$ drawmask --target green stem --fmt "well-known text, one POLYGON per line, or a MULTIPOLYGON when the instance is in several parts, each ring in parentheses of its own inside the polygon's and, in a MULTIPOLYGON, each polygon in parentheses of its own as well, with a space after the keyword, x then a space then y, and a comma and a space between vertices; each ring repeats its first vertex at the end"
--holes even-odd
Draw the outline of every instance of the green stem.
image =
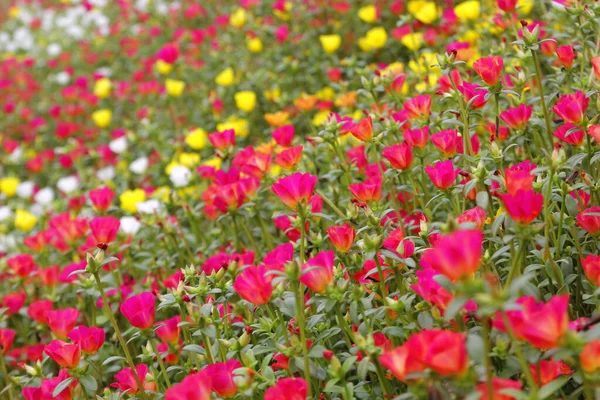
POLYGON ((6 367, 3 351, 0 351, 0 371, 6 382, 7 387, 9 387, 8 392, 9 400, 13 400, 14 398, 13 387, 8 374, 6 367))
POLYGON ((323 192, 317 189, 315 192, 319 195, 328 206, 329 207, 341 218, 345 219, 347 218, 345 214, 326 196, 323 193, 323 192))
POLYGON ((554 141, 552 133, 551 124, 548 110, 546 104, 544 94, 541 69, 539 58, 535 50, 531 49, 532 57, 533 57, 538 85, 539 89, 540 99, 544 116, 546 131, 549 140, 550 146, 550 151, 552 151, 554 141))
POLYGON ((103 308, 106 315, 110 321, 122 348, 129 366, 140 391, 140 395, 144 400, 148 400, 148 398, 143 387, 142 381, 138 374, 133 360, 126 343, 115 319, 112 311, 109 306, 109 301, 103 289, 100 278, 97 272, 93 274, 96 281, 96 285, 100 293, 103 303, 103 308))
POLYGON ((506 330, 506 331, 510 338, 516 354, 522 369, 531 391, 531 399, 537 399, 537 385, 529 368, 529 364, 528 364, 521 347, 520 342, 517 341, 512 330, 512 328, 505 312, 502 312, 502 317, 506 330))
POLYGON ((490 355, 491 351, 491 343, 489 322, 490 322, 489 318, 484 318, 482 322, 482 333, 484 345, 484 361, 486 373, 486 384, 488 396, 488 400, 493 400, 493 384, 492 380, 493 368, 491 359, 490 355))
POLYGON ((295 295, 296 315, 296 319, 299 326, 301 343, 302 347, 304 367, 304 374, 308 389, 308 398, 311 398, 312 394, 312 390, 310 370, 310 365, 308 355, 308 345, 306 335, 305 307, 304 298, 304 288, 299 279, 301 274, 302 267, 305 261, 305 237, 306 233, 304 229, 306 218, 302 209, 299 210, 299 215, 301 223, 301 233, 299 254, 300 260, 298 279, 295 285, 295 295))
POLYGON ((380 364, 379 361, 376 356, 372 356, 371 359, 376 368, 376 371, 377 375, 383 394, 384 399, 391 399, 390 392, 387 381, 385 378, 385 375, 383 369, 380 364))
POLYGON ((263 236, 263 238, 266 244, 268 249, 271 250, 274 248, 273 241, 272 237, 266 226, 264 221, 260 216, 259 212, 257 210, 255 217, 256 221, 257 220, 262 232, 263 236))
POLYGON ((157 358, 159 366, 162 372, 163 377, 164 376, 167 387, 168 388, 172 387, 165 367, 165 366, 156 344, 155 341, 154 341, 150 339, 149 341, 150 341, 152 348, 157 358))

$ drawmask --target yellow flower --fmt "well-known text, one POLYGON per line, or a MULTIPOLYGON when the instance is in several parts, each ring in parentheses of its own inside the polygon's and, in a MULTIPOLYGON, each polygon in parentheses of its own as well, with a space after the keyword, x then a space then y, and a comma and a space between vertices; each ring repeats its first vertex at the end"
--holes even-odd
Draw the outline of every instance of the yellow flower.
POLYGON ((166 79, 165 84, 167 93, 171 96, 173 97, 177 97, 181 96, 182 93, 185 88, 186 84, 184 81, 172 79, 166 79))
POLYGON ((457 17, 461 20, 469 21, 476 20, 480 17, 480 2, 477 0, 468 0, 454 7, 454 11, 457 17))
POLYGON ((164 203, 167 203, 169 200, 169 198, 171 190, 168 186, 162 186, 158 188, 152 193, 152 197, 156 199, 160 200, 164 203))
POLYGON ((518 0, 517 5, 518 6, 517 11, 522 14, 526 15, 530 14, 533 8, 534 4, 534 0, 518 0))
POLYGON ((477 31, 473 30, 468 30, 462 35, 461 36, 461 41, 468 42, 472 45, 475 45, 478 41, 480 37, 479 33, 477 31))
POLYGON ((96 96, 100 98, 105 98, 109 96, 110 96, 112 88, 112 84, 109 78, 101 78, 95 82, 93 91, 96 96))
POLYGON ((246 112, 251 112, 255 108, 256 102, 256 94, 252 91, 239 91, 234 96, 236 105, 239 110, 246 112))
POLYGON ((337 34, 332 34, 328 35, 322 35, 318 37, 322 46, 326 53, 331 54, 335 52, 339 48, 341 44, 341 36, 337 34))
POLYGON ((137 203, 141 203, 141 202, 145 201, 146 197, 144 190, 140 189, 135 189, 133 190, 128 190, 122 193, 119 197, 122 209, 127 212, 134 213, 137 211, 137 203))
POLYGON ((173 65, 162 60, 158 60, 155 65, 156 69, 159 73, 163 75, 167 75, 172 71, 173 65))
POLYGON ((250 52, 255 53, 260 53, 263 49, 263 44, 260 38, 259 37, 255 37, 247 40, 247 46, 250 52))
POLYGON ((27 232, 31 230, 35 225, 37 223, 37 219, 34 215, 27 211, 21 209, 17 209, 14 222, 16 229, 27 232))
POLYGON ((243 8, 238 8, 235 12, 231 14, 230 19, 230 24, 236 28, 240 28, 244 26, 246 22, 247 19, 246 12, 243 8))
POLYGON ((366 51, 383 48, 388 37, 385 29, 381 27, 377 27, 369 30, 364 37, 358 40, 359 45, 363 51, 366 51))
POLYGON ((367 5, 369 6, 361 7, 358 11, 358 15, 361 20, 368 23, 373 23, 377 18, 377 8, 373 5, 367 5))
POLYGON ((420 32, 413 32, 415 33, 410 33, 402 37, 403 38, 399 41, 409 49, 415 51, 413 50, 417 50, 422 46, 423 38, 423 34, 420 32))
POLYGON ((9 17, 13 19, 17 18, 20 13, 20 9, 17 6, 13 6, 9 8, 8 13, 9 17))
POLYGON ((179 156, 179 163, 184 166, 190 168, 191 168, 199 164, 201 158, 199 154, 193 153, 181 153, 179 156))
POLYGON ((233 69, 230 67, 224 70, 218 74, 215 80, 216 83, 221 86, 229 86, 233 84, 234 80, 234 73, 233 69))
POLYGON ((411 14, 419 21, 426 24, 430 24, 434 22, 438 17, 438 13, 437 8, 435 3, 431 1, 416 0, 409 2, 407 8, 410 14, 411 14))
POLYGON ((279 99, 281 96, 281 92, 280 88, 276 88, 272 90, 265 90, 264 93, 265 98, 266 98, 271 101, 275 101, 279 99))
POLYGON ((205 147, 208 143, 208 139, 206 131, 200 128, 198 128, 193 130, 187 135, 185 139, 185 143, 195 150, 199 150, 205 147))
POLYGON ((316 95, 319 99, 320 100, 328 101, 332 100, 335 96, 335 92, 333 88, 329 87, 324 87, 317 92, 316 95))
POLYGON ((17 187, 20 183, 20 180, 17 178, 11 177, 8 177, 0 179, 0 192, 9 197, 15 196, 15 195, 17 191, 17 187))
POLYGON ((217 124, 217 131, 221 132, 228 129, 233 129, 235 132, 235 134, 241 137, 247 137, 249 133, 249 128, 248 121, 244 119, 239 119, 235 117, 232 117, 225 122, 217 124))
POLYGON ((330 111, 321 111, 317 113, 316 113, 312 121, 313 125, 318 126, 319 126, 326 122, 330 114, 330 111))
POLYGON ((94 111, 92 114, 92 118, 95 124, 100 128, 105 128, 110 124, 112 117, 112 111, 107 109, 102 109, 100 110, 94 111))
POLYGON ((272 164, 271 167, 270 171, 270 175, 273 177, 277 177, 281 172, 282 170, 281 166, 280 166, 276 164, 272 164))
POLYGON ((217 170, 219 170, 221 167, 222 163, 222 159, 218 157, 215 157, 211 158, 202 163, 202 165, 207 166, 213 167, 217 170))

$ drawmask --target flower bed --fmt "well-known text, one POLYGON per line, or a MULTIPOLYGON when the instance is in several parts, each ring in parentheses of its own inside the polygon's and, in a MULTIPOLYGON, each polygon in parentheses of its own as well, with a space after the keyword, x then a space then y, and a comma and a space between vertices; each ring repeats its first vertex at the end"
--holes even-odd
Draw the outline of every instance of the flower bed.
POLYGON ((0 399, 9 399, 283 399, 600 399, 600 290, 600 170, 599 165, 600 3, 576 0, 358 1, 240 1, 12 0, 0 7, 0 269, 0 399))

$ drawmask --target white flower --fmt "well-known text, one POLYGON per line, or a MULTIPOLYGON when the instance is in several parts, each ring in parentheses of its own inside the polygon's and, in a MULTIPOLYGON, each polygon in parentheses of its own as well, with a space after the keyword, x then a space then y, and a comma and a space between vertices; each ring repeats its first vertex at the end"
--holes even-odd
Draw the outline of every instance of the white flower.
POLYGON ((140 157, 132 162, 129 167, 129 170, 137 174, 143 174, 146 170, 148 166, 149 163, 148 158, 144 157, 140 157))
POLYGON ((104 181, 108 181, 113 179, 116 175, 115 170, 113 166, 108 166, 106 167, 101 169, 97 171, 96 176, 99 180, 104 181))
POLYGON ((56 43, 51 43, 53 44, 48 45, 47 50, 48 55, 52 57, 54 57, 58 55, 62 52, 62 48, 61 48, 60 44, 56 43))
POLYGON ((119 154, 123 152, 127 149, 127 140, 125 136, 123 136, 110 142, 109 145, 110 150, 114 152, 115 153, 119 154))
POLYGON ((177 187, 182 187, 188 185, 189 181, 191 177, 191 171, 187 167, 183 166, 176 166, 172 168, 169 177, 172 183, 177 187))
POLYGON ((43 205, 49 205, 54 199, 54 193, 52 189, 48 187, 47 187, 38 191, 34 197, 34 199, 38 204, 43 205))
POLYGON ((130 234, 134 235, 140 228, 141 227, 141 223, 134 217, 130 216, 125 216, 120 219, 120 229, 126 234, 130 234))
POLYGON ((70 80, 70 76, 67 72, 63 71, 58 73, 55 76, 55 81, 60 84, 62 85, 66 85, 70 80))
POLYGON ((79 186, 79 181, 77 177, 75 176, 67 176, 69 177, 64 177, 58 180, 57 185, 58 189, 64 193, 70 193, 77 189, 79 186))
POLYGON ((0 222, 5 220, 11 217, 12 213, 11 208, 7 206, 4 206, 0 207, 0 222))
POLYGON ((155 199, 153 199, 142 202, 136 204, 137 210, 139 213, 146 214, 153 214, 160 209, 162 205, 159 201, 155 199))
POLYGON ((30 181, 26 181, 21 183, 17 186, 16 192, 17 190, 17 195, 22 198, 28 198, 32 196, 34 188, 34 183, 30 181))

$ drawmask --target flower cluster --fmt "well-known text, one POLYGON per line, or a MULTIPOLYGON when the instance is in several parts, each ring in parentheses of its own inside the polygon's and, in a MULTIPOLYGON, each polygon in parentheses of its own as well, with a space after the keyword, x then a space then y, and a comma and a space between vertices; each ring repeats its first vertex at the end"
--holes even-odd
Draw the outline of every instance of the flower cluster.
POLYGON ((0 4, 0 399, 121 399, 209 400, 218 398, 281 400, 329 399, 463 399, 502 400, 600 398, 600 3, 575 0, 346 0, 178 0, 6 0, 0 4))

